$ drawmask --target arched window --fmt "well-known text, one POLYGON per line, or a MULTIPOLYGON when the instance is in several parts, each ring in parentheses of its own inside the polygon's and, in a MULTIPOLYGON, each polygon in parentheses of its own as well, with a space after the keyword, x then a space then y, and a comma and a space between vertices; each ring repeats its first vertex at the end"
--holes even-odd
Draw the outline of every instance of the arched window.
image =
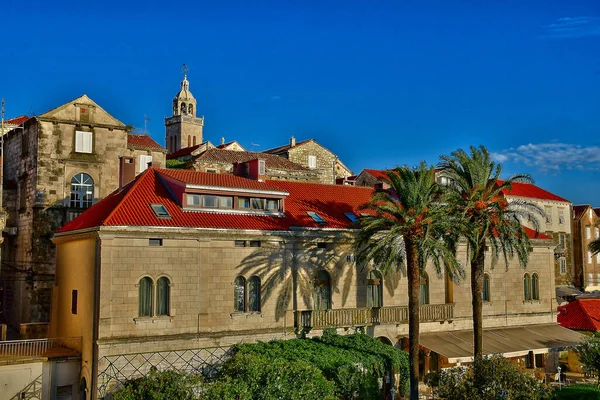
POLYGON ((525 273, 524 278, 524 300, 530 300, 532 299, 531 292, 531 278, 529 274, 527 273, 525 273))
POLYGON ((173 114, 174 116, 179 114, 178 113, 179 110, 176 103, 174 103, 173 106, 173 114))
POLYGON ((245 289, 246 281, 244 277, 238 276, 234 282, 234 312, 245 312, 246 298, 245 289))
POLYGON ((256 276, 254 276, 249 279, 248 284, 248 312, 260 312, 261 310, 260 298, 261 292, 261 286, 260 279, 256 276))
POLYGON ((191 145, 191 136, 188 135, 188 146, 186 147, 190 147, 191 145))
POLYGON ((157 284, 156 310, 156 315, 169 315, 170 295, 170 283, 168 277, 162 277, 158 279, 157 284))
POLYGON ((382 285, 382 280, 380 272, 374 270, 369 272, 367 282, 367 306, 373 308, 378 308, 383 306, 382 285))
POLYGON ((181 103, 181 114, 184 115, 187 113, 187 108, 185 103, 181 103))
POLYGON ((537 273, 533 273, 532 276, 532 288, 531 293, 533 301, 534 300, 539 300, 539 278, 537 273))
POLYGON ((196 144, 196 138, 194 135, 193 140, 193 146, 197 145, 196 144))
POLYGON ((139 300, 138 315, 141 317, 147 317, 152 316, 152 309, 153 287, 153 283, 152 279, 148 277, 145 277, 140 280, 139 285, 139 300))
POLYGON ((421 305, 429 304, 429 282, 427 273, 424 272, 421 276, 420 286, 419 301, 421 305))
POLYGON ((79 173, 72 177, 71 184, 70 207, 77 208, 85 209, 89 208, 92 204, 93 197, 94 191, 94 183, 92 178, 87 174, 83 173, 79 173))
POLYGON ((316 275, 314 282, 314 288, 315 292, 314 305, 316 310, 326 310, 331 308, 331 282, 329 273, 323 270, 319 270, 316 275))
POLYGON ((193 115, 193 104, 189 104, 188 109, 188 114, 193 115))
POLYGON ((484 274, 483 283, 482 297, 483 301, 489 302, 490 300, 490 278, 488 274, 484 274))

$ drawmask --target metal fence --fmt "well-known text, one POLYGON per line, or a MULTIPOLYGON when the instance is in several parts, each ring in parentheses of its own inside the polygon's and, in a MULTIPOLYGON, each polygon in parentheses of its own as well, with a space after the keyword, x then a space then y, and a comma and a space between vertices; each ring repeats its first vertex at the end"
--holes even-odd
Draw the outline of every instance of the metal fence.
POLYGON ((81 337, 69 337, 67 338, 54 338, 4 341, 0 341, 0 364, 10 364, 24 360, 31 361, 29 360, 45 359, 49 357, 70 356, 80 356, 79 350, 81 347, 81 337))

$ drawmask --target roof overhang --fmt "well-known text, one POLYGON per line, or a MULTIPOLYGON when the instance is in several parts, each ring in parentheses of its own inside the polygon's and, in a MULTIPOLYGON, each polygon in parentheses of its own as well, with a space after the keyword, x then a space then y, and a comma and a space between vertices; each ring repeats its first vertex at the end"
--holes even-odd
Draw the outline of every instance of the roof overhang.
MULTIPOLYGON (((553 323, 554 324, 546 324, 512 327, 488 328, 483 330, 483 351, 484 355, 501 354, 505 357, 517 357, 526 355, 530 352, 536 354, 562 350, 579 344, 586 337, 581 334, 553 323)), ((448 358, 449 363, 473 362, 473 330, 464 330, 462 331, 451 331, 421 334, 419 339, 420 345, 448 358)))

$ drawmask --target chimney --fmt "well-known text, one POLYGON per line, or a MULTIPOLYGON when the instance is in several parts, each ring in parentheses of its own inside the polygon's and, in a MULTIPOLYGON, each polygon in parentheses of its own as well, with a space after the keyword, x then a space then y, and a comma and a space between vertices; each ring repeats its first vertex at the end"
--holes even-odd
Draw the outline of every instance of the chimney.
POLYGON ((148 168, 160 169, 162 167, 160 162, 158 161, 152 161, 148 163, 148 168))
POLYGON ((133 157, 129 157, 121 156, 119 159, 119 189, 121 189, 135 178, 135 160, 133 157))
POLYGON ((225 144, 225 140, 224 137, 221 137, 221 145, 224 145, 225 144))
POLYGON ((296 140, 294 136, 293 135, 290 139, 290 147, 295 147, 296 143, 296 140))

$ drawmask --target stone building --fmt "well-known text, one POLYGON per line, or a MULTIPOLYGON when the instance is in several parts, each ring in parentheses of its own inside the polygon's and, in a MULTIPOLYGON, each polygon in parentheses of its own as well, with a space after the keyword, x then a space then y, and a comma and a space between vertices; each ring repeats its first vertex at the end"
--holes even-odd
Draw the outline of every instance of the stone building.
POLYGON ((301 166, 318 171, 320 175, 319 182, 329 184, 335 184, 337 178, 344 178, 354 175, 341 161, 338 156, 312 139, 296 142, 295 138, 291 137, 289 144, 264 151, 264 153, 273 154, 287 159, 301 166))
POLYGON ((49 316, 52 288, 54 279, 55 253, 51 237, 58 228, 113 191, 118 187, 119 159, 124 156, 137 172, 145 169, 148 161, 164 165, 166 151, 146 135, 128 135, 129 128, 113 117, 87 96, 83 96, 24 122, 21 129, 14 129, 6 133, 4 149, 3 199, 8 215, 3 244, 1 277, 4 290, 4 314, 9 325, 23 337, 40 336, 45 337, 49 316))
POLYGON ((575 286, 587 291, 600 290, 600 253, 594 257, 588 247, 589 243, 600 236, 600 208, 595 209, 590 205, 575 205, 573 209, 572 229, 573 235, 573 262, 575 273, 575 286))
POLYGON ((168 153, 172 153, 184 148, 198 145, 203 143, 203 133, 204 117, 196 117, 197 108, 195 99, 189 89, 189 82, 185 74, 180 89, 172 102, 173 106, 173 113, 171 117, 165 118, 166 136, 165 140, 168 153))
MULTIPOLYGON (((81 352, 80 386, 91 389, 91 398, 103 396, 120 381, 145 374, 152 368, 207 369, 207 359, 239 342, 320 334, 324 328, 335 328, 341 333, 358 328, 399 348, 407 335, 408 301, 405 275, 395 271, 382 276, 375 266, 356 266, 351 252, 361 205, 368 201, 374 189, 362 187, 268 180, 185 170, 149 169, 121 190, 117 191, 59 230, 53 239, 57 247, 57 266, 51 327, 53 337, 82 337, 81 346, 74 350, 81 352)), ((491 268, 489 258, 486 264, 487 296, 483 307, 485 336, 505 338, 501 343, 491 339, 483 344, 485 353, 503 352, 526 367, 549 367, 548 349, 576 343, 580 336, 556 325, 554 294, 554 252, 551 238, 542 234, 533 239, 529 264, 524 272, 515 260, 508 268, 491 268)), ((423 372, 469 360, 472 354, 472 329, 469 275, 461 283, 439 278, 430 264, 421 283, 421 333, 424 349, 423 372)), ((466 248, 460 248, 459 257, 466 260, 466 248)))

